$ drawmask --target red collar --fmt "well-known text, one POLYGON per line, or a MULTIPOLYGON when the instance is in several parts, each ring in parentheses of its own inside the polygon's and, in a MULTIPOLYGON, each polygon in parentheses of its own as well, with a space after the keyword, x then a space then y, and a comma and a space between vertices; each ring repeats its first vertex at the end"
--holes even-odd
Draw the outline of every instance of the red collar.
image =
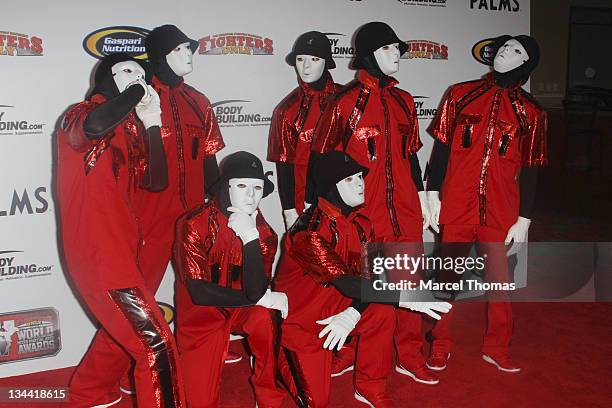
MULTIPOLYGON (((363 69, 359 69, 357 76, 357 79, 364 85, 369 88, 373 90, 380 89, 379 85, 380 83, 379 78, 373 76, 363 69)), ((400 83, 395 78, 391 77, 391 80, 381 89, 384 90, 393 87, 400 83)))
POLYGON ((179 83, 176 87, 171 87, 168 85, 162 82, 157 76, 153 76, 152 80, 152 84, 154 88, 159 89, 163 89, 167 91, 170 90, 177 89, 181 88, 184 84, 184 80, 181 76, 179 83))

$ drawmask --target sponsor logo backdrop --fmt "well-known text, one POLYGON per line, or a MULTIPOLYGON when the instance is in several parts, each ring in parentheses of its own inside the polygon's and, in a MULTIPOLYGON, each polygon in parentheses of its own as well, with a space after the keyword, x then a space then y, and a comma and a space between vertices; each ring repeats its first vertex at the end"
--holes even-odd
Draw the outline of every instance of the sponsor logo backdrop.
MULTIPOLYGON (((76 0, 68 0, 44 13, 30 12, 40 1, 18 2, 4 10, 0 29, 0 62, 4 79, 0 101, 0 246, 3 274, 0 278, 0 314, 47 308, 55 309, 61 336, 61 350, 41 358, 0 363, 0 377, 77 365, 95 331, 65 279, 58 250, 55 205, 53 198, 53 129, 67 106, 83 99, 89 87, 92 70, 100 54, 107 50, 123 48, 140 56, 143 33, 161 24, 174 23, 202 46, 194 56, 194 71, 185 80, 207 95, 215 105, 227 146, 218 158, 239 150, 251 151, 263 159, 266 170, 274 170, 274 165, 265 161, 268 127, 274 106, 297 85, 295 72, 284 60, 298 35, 310 29, 328 33, 333 44, 337 67, 332 73, 336 82, 345 83, 354 78, 354 72, 348 69, 355 29, 368 21, 378 20, 388 22, 403 40, 410 41, 412 54, 401 60, 398 78, 401 87, 418 97, 421 134, 424 146, 419 155, 423 170, 433 142, 425 131, 446 88, 451 84, 480 77, 488 68, 473 57, 473 47, 482 40, 506 34, 529 33, 529 0, 509 1, 510 11, 503 1, 418 1, 392 0, 336 1, 316 0, 305 2, 294 0, 203 2, 196 0, 178 0, 173 3, 151 2, 146 5, 116 0, 86 4, 76 0)), ((283 233, 279 196, 275 193, 263 201, 262 210, 278 233, 283 233)), ((156 297, 171 306, 173 277, 170 267, 156 297)))

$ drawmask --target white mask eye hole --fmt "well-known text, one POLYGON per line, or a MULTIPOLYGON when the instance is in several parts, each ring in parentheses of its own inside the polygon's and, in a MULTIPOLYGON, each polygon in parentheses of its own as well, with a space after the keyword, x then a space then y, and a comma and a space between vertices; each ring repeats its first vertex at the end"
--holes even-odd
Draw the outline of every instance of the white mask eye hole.
POLYGON ((313 61, 317 62, 321 59, 317 57, 313 57, 312 60, 313 61))
POLYGON ((349 183, 353 181, 353 176, 348 176, 350 177, 345 178, 345 182, 349 183))
POLYGON ((255 186, 254 189, 258 191, 263 190, 263 187, 261 186, 255 186))
POLYGON ((385 50, 389 50, 390 46, 388 45, 386 45, 382 47, 384 51, 385 50))
POLYGON ((123 71, 123 72, 128 73, 132 74, 131 73, 133 72, 132 69, 128 68, 124 68, 123 71))
POLYGON ((246 184, 242 183, 238 183, 237 185, 236 183, 236 187, 241 188, 241 189, 246 188, 246 184))
POLYGON ((304 58, 302 57, 298 57, 297 56, 296 61, 300 62, 304 61, 304 58))
POLYGON ((519 49, 515 49, 515 53, 519 54, 520 56, 522 53, 519 49))

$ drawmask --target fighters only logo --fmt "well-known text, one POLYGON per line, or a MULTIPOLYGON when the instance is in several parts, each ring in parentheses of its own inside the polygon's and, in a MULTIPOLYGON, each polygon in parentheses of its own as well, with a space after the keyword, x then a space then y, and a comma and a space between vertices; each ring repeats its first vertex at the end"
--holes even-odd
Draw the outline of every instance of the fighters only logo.
POLYGON ((143 28, 131 26, 113 26, 99 29, 87 35, 83 41, 83 47, 88 54, 95 58, 101 59, 107 55, 120 52, 126 53, 134 58, 145 60, 147 57, 145 46, 145 39, 149 32, 149 30, 143 28))
POLYGON ((408 59, 417 59, 415 58, 423 59, 446 60, 448 59, 449 52, 447 45, 427 40, 410 40, 405 42, 408 46, 407 52, 403 54, 401 58, 408 59))
POLYGON ((251 55, 273 55, 273 40, 269 38, 253 34, 241 33, 222 33, 220 34, 214 34, 203 37, 198 40, 199 44, 198 53, 202 55, 228 55, 232 54, 251 55))
POLYGON ((42 308, 38 309, 0 314, 0 364, 30 359, 54 356, 61 350, 61 343, 58 313, 54 308, 42 308))
POLYGON ((5 31, 0 31, 0 56, 43 56, 43 42, 41 38, 20 33, 5 31))
POLYGON ((483 64, 488 66, 492 66, 495 55, 493 53, 493 44, 496 38, 488 38, 480 41, 475 44, 472 48, 472 54, 475 59, 479 62, 483 64))

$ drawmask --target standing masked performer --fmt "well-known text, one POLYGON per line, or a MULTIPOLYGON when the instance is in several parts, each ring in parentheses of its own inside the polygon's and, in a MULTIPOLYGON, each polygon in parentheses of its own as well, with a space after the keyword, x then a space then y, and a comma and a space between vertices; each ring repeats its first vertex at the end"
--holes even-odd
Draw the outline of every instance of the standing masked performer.
POLYGON ((197 41, 190 39, 174 25, 163 25, 152 30, 145 40, 146 49, 154 75, 152 85, 161 98, 162 122, 161 132, 168 163, 168 188, 161 193, 144 195, 136 205, 142 219, 144 245, 141 256, 141 265, 147 284, 152 291, 157 291, 171 257, 176 220, 186 211, 194 208, 203 202, 205 195, 205 184, 210 185, 218 178, 218 169, 215 154, 225 146, 212 108, 208 98, 184 82, 183 77, 193 71, 192 58, 198 46, 197 41))
POLYGON ((283 318, 287 316, 287 296, 283 293, 271 292, 268 288, 278 241, 277 236, 258 209, 261 199, 273 191, 274 186, 264 174, 261 160, 248 152, 237 152, 227 157, 222 164, 221 177, 214 187, 215 198, 187 213, 177 223, 176 246, 179 277, 176 290, 177 326, 177 339, 183 369, 188 405, 193 408, 214 407, 218 404, 222 365, 228 349, 230 332, 245 334, 254 359, 254 372, 251 379, 259 407, 277 407, 281 405, 285 394, 276 384, 277 371, 276 346, 277 329, 270 309, 280 310, 283 318))
MULTIPOLYGON (((402 242, 406 251, 410 243, 414 243, 412 250, 419 257, 422 253, 422 230, 428 227, 429 213, 417 153, 421 146, 417 116, 412 96, 407 92, 396 87, 399 82, 390 76, 399 70, 400 56, 407 50, 407 46, 386 23, 372 22, 360 27, 355 38, 356 55, 352 66, 358 69, 356 80, 346 85, 328 105, 316 127, 312 144, 312 161, 316 161, 317 155, 334 149, 345 151, 369 171, 365 191, 365 207, 362 211, 373 224, 376 242, 402 242)), ((434 384, 439 381, 425 368, 425 360, 421 351, 423 340, 420 314, 398 309, 398 323, 395 338, 398 358, 397 371, 425 384, 434 384)), ((355 356, 348 348, 336 357, 334 376, 351 369, 355 356)))
POLYGON ((158 95, 145 81, 147 65, 124 54, 114 54, 104 58, 95 71, 95 87, 88 99, 71 107, 64 116, 57 134, 58 146, 58 170, 57 189, 60 211, 64 254, 69 273, 85 304, 101 326, 91 346, 74 374, 70 384, 70 407, 112 406, 122 399, 117 386, 130 361, 127 353, 135 360, 135 382, 139 407, 186 407, 178 365, 178 356, 171 332, 151 292, 146 286, 139 267, 140 225, 132 204, 145 188, 154 191, 163 190, 167 183, 166 165, 160 134, 161 114, 158 95))
POLYGON ((274 110, 268 141, 268 160, 277 163, 278 186, 286 229, 291 226, 309 203, 305 204, 307 184, 306 180, 310 149, 314 128, 328 99, 340 88, 334 83, 329 71, 336 66, 332 56, 330 42, 324 34, 316 31, 303 33, 296 41, 292 51, 286 58, 286 62, 297 70, 299 86, 280 102, 274 110))
MULTIPOLYGON (((333 151, 320 156, 313 165, 312 172, 318 197, 316 206, 301 215, 285 237, 284 248, 275 280, 275 288, 287 294, 291 311, 282 326, 282 346, 288 350, 295 375, 295 383, 301 394, 301 399, 310 407, 327 407, 330 390, 332 367, 332 350, 342 348, 348 335, 358 338, 355 375, 356 399, 378 408, 395 406, 385 392, 386 380, 390 369, 396 316, 392 305, 362 302, 362 290, 371 286, 361 272, 361 247, 373 238, 372 226, 368 219, 358 211, 364 202, 364 176, 370 171, 343 152, 333 151)), ((439 317, 434 311, 447 312, 451 305, 443 302, 394 302, 400 307, 424 312, 439 317)))
MULTIPOLYGON (((509 282, 505 244, 515 243, 508 253, 514 253, 521 242, 526 242, 536 188, 536 166, 546 165, 546 115, 529 94, 521 88, 539 62, 539 47, 534 39, 525 35, 513 37, 506 35, 498 38, 493 45, 495 54, 492 72, 483 79, 454 85, 448 89, 430 129, 436 140, 431 160, 431 178, 428 185, 428 196, 432 210, 432 224, 436 230, 438 223, 442 224, 442 242, 460 242, 501 243, 497 245, 487 245, 489 261, 496 259, 494 266, 485 270, 489 280, 500 282, 509 282)), ((507 372, 517 372, 521 369, 511 360, 508 354, 512 331, 512 312, 507 293, 495 293, 496 301, 488 303, 487 328, 482 349, 484 360, 507 372)), ((440 371, 446 367, 452 345, 449 329, 451 317, 447 316, 434 327, 434 342, 428 366, 440 371)))

